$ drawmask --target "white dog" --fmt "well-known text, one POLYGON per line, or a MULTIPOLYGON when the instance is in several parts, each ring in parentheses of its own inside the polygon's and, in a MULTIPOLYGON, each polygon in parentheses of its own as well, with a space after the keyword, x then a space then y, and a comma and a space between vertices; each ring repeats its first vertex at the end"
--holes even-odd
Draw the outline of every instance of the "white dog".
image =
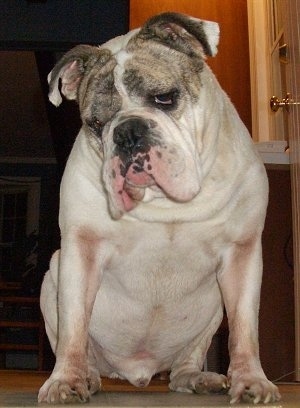
POLYGON ((221 390, 229 385, 232 403, 249 396, 255 403, 275 401, 280 398, 277 388, 266 378, 259 360, 257 327, 262 269, 261 238, 267 204, 268 186, 264 167, 254 150, 249 135, 228 98, 204 61, 206 55, 215 56, 220 32, 217 24, 174 13, 164 13, 149 20, 142 28, 112 40, 100 47, 78 46, 67 53, 49 75, 51 102, 60 105, 59 78, 62 82, 62 93, 69 99, 76 99, 80 107, 82 127, 69 158, 62 181, 60 207, 61 249, 54 254, 42 287, 41 304, 51 345, 56 355, 56 365, 50 377, 40 389, 39 401, 58 402, 85 401, 100 388, 101 376, 125 378, 137 387, 147 386, 154 373, 170 370, 170 390, 181 391, 221 390), (227 311, 230 334, 229 340, 230 364, 227 378, 222 375, 201 371, 207 350, 223 316, 223 303, 227 311))

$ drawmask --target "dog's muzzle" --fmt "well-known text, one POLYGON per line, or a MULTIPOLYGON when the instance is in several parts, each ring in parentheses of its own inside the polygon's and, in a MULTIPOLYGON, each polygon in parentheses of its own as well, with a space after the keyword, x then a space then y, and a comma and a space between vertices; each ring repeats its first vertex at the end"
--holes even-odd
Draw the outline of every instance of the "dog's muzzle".
POLYGON ((174 201, 183 202, 191 200, 200 191, 201 175, 201 169, 199 169, 193 153, 183 145, 173 142, 173 133, 178 135, 179 129, 173 121, 169 120, 164 128, 158 120, 136 116, 131 116, 126 118, 122 117, 112 130, 112 140, 114 145, 111 154, 111 158, 105 162, 104 171, 104 179, 109 199, 109 205, 113 218, 120 218, 124 212, 132 210, 144 197, 146 188, 151 188, 153 197, 166 196, 174 201))
POLYGON ((128 119, 117 125, 114 131, 113 136, 113 140, 116 146, 116 154, 124 158, 124 156, 130 157, 134 156, 138 153, 144 153, 150 150, 151 142, 150 144, 149 131, 150 123, 144 119, 136 117, 128 119))

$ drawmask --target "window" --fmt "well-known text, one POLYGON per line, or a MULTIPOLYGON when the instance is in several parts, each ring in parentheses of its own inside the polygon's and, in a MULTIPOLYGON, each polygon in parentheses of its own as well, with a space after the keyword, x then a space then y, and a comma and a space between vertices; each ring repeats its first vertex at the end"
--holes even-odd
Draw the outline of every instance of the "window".
POLYGON ((0 281, 9 282, 16 282, 21 281, 26 269, 26 262, 30 252, 27 242, 27 239, 30 234, 38 231, 39 208, 40 180, 37 178, 19 178, 0 178, 0 281))

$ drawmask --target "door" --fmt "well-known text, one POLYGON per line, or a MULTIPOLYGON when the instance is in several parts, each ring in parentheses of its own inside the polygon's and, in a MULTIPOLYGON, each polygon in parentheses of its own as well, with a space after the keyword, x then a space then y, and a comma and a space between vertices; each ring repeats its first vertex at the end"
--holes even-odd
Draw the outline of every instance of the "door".
POLYGON ((277 140, 282 140, 289 141, 289 130, 287 125, 288 121, 288 113, 286 109, 279 109, 279 100, 282 100, 283 96, 286 96, 288 91, 287 87, 286 76, 289 65, 289 60, 288 55, 289 49, 287 43, 287 33, 285 29, 285 18, 286 14, 283 7, 285 0, 268 0, 269 35, 270 39, 269 48, 271 69, 270 74, 271 89, 272 95, 277 96, 273 100, 273 112, 270 116, 271 125, 272 139, 277 140), (278 94, 281 97, 277 97, 278 94))

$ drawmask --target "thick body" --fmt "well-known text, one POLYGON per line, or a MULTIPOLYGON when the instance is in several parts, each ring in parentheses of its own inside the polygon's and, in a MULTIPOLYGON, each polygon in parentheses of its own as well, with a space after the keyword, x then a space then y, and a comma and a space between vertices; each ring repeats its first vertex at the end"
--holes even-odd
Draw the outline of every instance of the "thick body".
POLYGON ((248 395, 254 402, 278 400, 278 390, 266 379, 259 361, 257 327, 262 268, 261 239, 268 197, 268 185, 264 167, 256 153, 248 133, 228 98, 203 60, 205 54, 215 54, 218 35, 216 23, 200 22, 181 15, 165 14, 150 21, 146 27, 108 43, 98 49, 81 48, 67 55, 54 70, 50 79, 50 99, 57 104, 61 103, 57 89, 58 77, 62 78, 62 92, 70 99, 78 98, 83 124, 67 163, 61 186, 60 211, 61 249, 54 254, 42 287, 41 302, 48 336, 57 359, 53 372, 40 391, 39 400, 53 402, 84 401, 100 387, 100 376, 120 377, 139 387, 147 386, 154 373, 170 370, 170 389, 180 391, 219 390, 229 385, 233 403, 248 395), (228 315, 230 335, 229 346, 231 361, 227 377, 201 371, 212 338, 222 320, 224 304, 228 315), (166 42, 172 51, 166 53, 166 42))

